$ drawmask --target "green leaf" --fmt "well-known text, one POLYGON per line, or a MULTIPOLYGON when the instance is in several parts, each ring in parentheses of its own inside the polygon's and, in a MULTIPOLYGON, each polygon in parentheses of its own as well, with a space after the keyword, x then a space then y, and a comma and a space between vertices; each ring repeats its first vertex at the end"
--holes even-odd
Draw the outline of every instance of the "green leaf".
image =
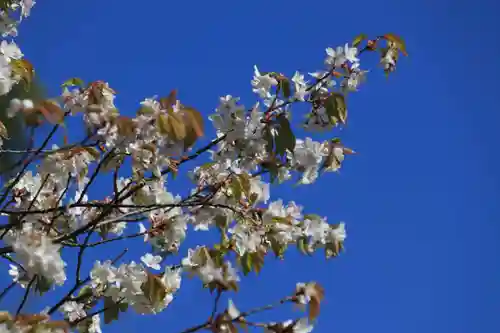
POLYGON ((85 298, 91 296, 93 294, 92 289, 93 288, 89 285, 85 285, 87 286, 82 287, 79 291, 77 295, 78 298, 85 298))
POLYGON ((272 249, 277 258, 283 259, 284 258, 284 254, 287 248, 287 245, 282 245, 279 243, 273 238, 270 239, 271 247, 272 249))
POLYGON ((105 308, 104 315, 104 320, 105 324, 108 324, 115 320, 117 320, 119 316, 119 306, 113 301, 112 297, 104 297, 104 310, 105 308))
POLYGON ((243 270, 243 272, 245 276, 249 274, 249 273, 252 269, 252 258, 251 256, 247 251, 240 259, 243 270))
POLYGON ((301 237, 297 242, 297 247, 302 254, 309 254, 309 251, 307 249, 307 239, 305 237, 301 237))
POLYGON ((263 139, 267 142, 266 147, 266 151, 270 154, 273 152, 274 148, 274 141, 273 136, 271 132, 271 130, 269 126, 266 126, 264 129, 263 139))
POLYGON ((209 162, 202 164, 199 168, 203 170, 208 169, 213 166, 217 164, 217 162, 209 162))
POLYGON ((228 222, 226 216, 222 215, 217 215, 215 218, 215 220, 216 226, 220 228, 221 230, 225 230, 227 227, 228 226, 228 222))
POLYGON ((42 295, 50 290, 52 286, 51 282, 46 278, 43 276, 37 275, 36 282, 36 291, 38 291, 40 295, 42 295))
POLYGON ((352 43, 353 47, 357 47, 362 41, 368 39, 368 36, 365 34, 361 34, 359 35, 354 39, 352 43))
POLYGON ((291 94, 291 87, 290 82, 287 78, 283 77, 279 80, 279 86, 285 98, 286 99, 290 98, 291 94))
POLYGON ((332 93, 326 100, 325 105, 326 111, 329 117, 334 119, 344 124, 346 123, 347 119, 347 110, 345 101, 345 97, 339 93, 332 93))
POLYGON ((118 309, 119 307, 120 312, 126 312, 128 309, 128 305, 129 307, 128 303, 123 302, 123 303, 118 304, 118 309))
POLYGON ((65 87, 67 87, 76 86, 80 88, 83 88, 85 85, 84 81, 82 79, 74 77, 67 80, 60 86, 65 87))
POLYGON ((281 113, 277 118, 279 125, 278 133, 275 139, 276 141, 276 154, 284 156, 287 150, 293 153, 296 143, 296 139, 289 122, 285 115, 281 113))

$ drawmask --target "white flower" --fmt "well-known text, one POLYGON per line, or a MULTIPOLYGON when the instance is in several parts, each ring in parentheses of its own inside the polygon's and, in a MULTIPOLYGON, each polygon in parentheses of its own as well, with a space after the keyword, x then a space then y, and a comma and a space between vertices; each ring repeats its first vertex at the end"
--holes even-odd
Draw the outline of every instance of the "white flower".
POLYGON ((253 230, 248 228, 248 226, 242 224, 238 224, 233 228, 229 229, 229 232, 233 234, 235 239, 237 252, 241 256, 247 252, 251 253, 256 252, 258 247, 262 243, 262 238, 265 233, 263 230, 253 230))
POLYGON ((345 223, 341 222, 339 225, 333 228, 331 228, 330 235, 331 239, 332 237, 334 241, 341 243, 345 240, 347 236, 345 227, 345 223))
POLYGON ((227 312, 229 316, 230 319, 233 320, 239 317, 240 316, 240 312, 236 307, 231 299, 228 299, 228 303, 227 312))
POLYGON ((0 54, 1 52, 9 63, 12 59, 15 60, 21 59, 24 56, 18 46, 14 42, 8 43, 7 41, 3 40, 0 44, 0 54))
POLYGON ((278 81, 269 74, 262 75, 258 69, 256 65, 254 67, 254 77, 252 81, 253 92, 257 94, 262 98, 267 99, 271 97, 270 90, 272 87, 277 85, 278 81))
POLYGON ((179 289, 181 285, 181 273, 182 273, 181 269, 174 269, 170 267, 165 267, 165 271, 163 275, 162 280, 167 290, 171 292, 173 292, 179 289))
POLYGON ((198 271, 200 278, 204 284, 211 283, 209 282, 216 281, 224 281, 222 270, 221 268, 216 267, 211 259, 209 259, 205 265, 198 269, 198 271))
POLYGON ((294 82, 295 88, 295 98, 299 100, 300 101, 305 101, 305 95, 306 97, 309 93, 307 90, 307 83, 309 82, 304 81, 304 75, 299 73, 297 70, 292 78, 292 82, 294 82))
POLYGON ((311 238, 312 243, 326 244, 326 238, 327 234, 330 230, 330 226, 323 219, 317 218, 312 218, 304 220, 305 231, 304 233, 311 238))
POLYGON ((328 48, 326 49, 327 57, 325 60, 325 64, 329 66, 330 67, 337 67, 337 68, 344 64, 347 59, 346 58, 344 52, 344 48, 341 47, 337 47, 335 51, 333 48, 328 48))
POLYGON ((141 257, 141 261, 147 266, 151 268, 156 270, 160 270, 161 268, 160 264, 162 260, 162 257, 157 255, 157 256, 152 255, 151 253, 148 253, 141 257))
POLYGON ((112 261, 108 260, 102 263, 100 261, 96 261, 90 273, 90 276, 92 280, 92 284, 94 288, 100 285, 105 285, 109 281, 114 280, 115 274, 115 269, 111 266, 111 262, 112 261))
POLYGON ((71 322, 75 321, 86 316, 86 313, 84 309, 84 304, 78 303, 74 301, 68 301, 63 304, 62 309, 62 313, 63 311, 69 320, 71 322))
POLYGON ((12 264, 9 264, 10 268, 8 272, 10 276, 11 276, 13 281, 16 282, 18 281, 20 277, 20 273, 19 270, 17 266, 12 264))
POLYGON ((358 51, 356 47, 354 47, 350 48, 348 44, 349 43, 346 43, 344 49, 344 54, 346 59, 352 63, 356 63, 360 61, 359 60, 356 56, 356 55, 358 51))
POLYGON ((302 318, 296 322, 293 328, 293 333, 308 333, 312 332, 313 328, 314 328, 313 325, 309 324, 308 320, 306 318, 302 318))
POLYGON ((101 327, 100 324, 100 318, 99 314, 95 314, 97 315, 92 316, 92 321, 88 329, 88 332, 91 333, 102 333, 101 327))
POLYGON ((13 249, 22 265, 27 271, 32 276, 36 274, 40 274, 50 281, 60 285, 64 284, 66 277, 64 269, 66 264, 62 259, 59 252, 60 245, 53 243, 51 239, 43 233, 39 233, 33 230, 26 229, 16 234, 7 236, 5 241, 14 248, 13 249))
POLYGON ((293 157, 294 162, 299 169, 303 170, 302 175, 300 182, 302 184, 310 184, 314 182, 318 177, 318 173, 319 165, 326 154, 324 144, 314 141, 310 138, 306 138, 305 142, 304 140, 297 139, 293 157))

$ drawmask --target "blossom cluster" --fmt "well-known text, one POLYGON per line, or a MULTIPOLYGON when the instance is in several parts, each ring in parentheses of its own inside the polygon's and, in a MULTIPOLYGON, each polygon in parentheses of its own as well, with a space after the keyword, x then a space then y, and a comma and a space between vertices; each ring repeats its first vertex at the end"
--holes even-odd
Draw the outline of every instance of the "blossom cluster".
MULTIPOLYGON (((387 46, 382 51, 381 63, 387 73, 394 70, 399 52, 405 52, 403 42, 391 33, 368 41, 366 47, 358 48, 365 37, 359 37, 351 44, 327 49, 323 67, 308 76, 296 71, 290 79, 282 73, 261 71, 255 66, 251 86, 258 99, 249 109, 236 96, 224 95, 209 119, 216 132, 216 137, 194 152, 205 132, 203 117, 194 107, 181 103, 175 90, 163 97, 155 96, 143 99, 134 117, 122 114, 115 105, 116 92, 104 81, 85 83, 76 77, 65 82, 60 96, 37 103, 27 100, 12 99, 8 113, 11 118, 20 113, 36 116, 54 124, 54 132, 65 123, 67 117, 81 117, 86 136, 81 142, 45 149, 49 140, 37 149, 27 153, 27 165, 5 188, 0 202, 2 214, 9 216, 9 223, 2 226, 4 250, 12 261, 9 272, 15 282, 25 288, 35 287, 41 292, 66 284, 74 286, 61 301, 47 310, 49 315, 60 310, 71 326, 82 332, 100 332, 100 315, 94 311, 101 305, 106 323, 118 318, 118 314, 130 308, 141 314, 161 312, 172 302, 184 275, 197 276, 205 287, 220 292, 237 291, 242 277, 252 271, 260 272, 270 252, 283 259, 287 249, 294 246, 306 255, 322 248, 327 258, 336 257, 342 250, 346 235, 345 223, 328 223, 326 217, 305 213, 303 207, 295 203, 271 198, 271 184, 292 181, 302 185, 312 185, 323 173, 339 171, 346 155, 355 153, 337 138, 317 142, 310 137, 296 139, 291 120, 292 107, 298 102, 309 106, 303 127, 309 131, 325 131, 347 123, 346 93, 356 92, 369 72, 360 68, 360 54, 366 51, 375 51, 380 40, 386 40, 387 46), (137 237, 152 246, 152 250, 133 261, 116 265, 116 260, 96 261, 87 278, 79 277, 83 253, 87 247, 137 237), (173 193, 169 184, 184 165, 202 154, 208 155, 211 161, 187 171, 194 188, 184 197, 173 193), (187 249, 181 247, 190 231, 215 231, 220 234, 220 243, 187 249), (104 172, 111 172, 113 186, 104 198, 88 198, 89 189, 104 172), (61 252, 77 251, 77 275, 74 280, 68 276, 61 252), (165 265, 165 257, 180 254, 177 266, 165 265)), ((317 284, 299 284, 290 301, 310 307, 309 319, 263 325, 268 332, 309 332, 324 292, 317 284)), ((26 77, 27 68, 17 44, 3 40, 0 45, 0 96, 26 77)), ((231 331, 233 321, 242 321, 244 316, 231 302, 227 312, 208 324, 216 332, 231 331)), ((21 10, 21 18, 28 15, 34 1, 10 1, 12 11, 21 10)), ((3 35, 14 35, 16 23, 7 20, 7 10, 0 11, 3 35)), ((17 332, 12 325, 5 332, 17 332)))

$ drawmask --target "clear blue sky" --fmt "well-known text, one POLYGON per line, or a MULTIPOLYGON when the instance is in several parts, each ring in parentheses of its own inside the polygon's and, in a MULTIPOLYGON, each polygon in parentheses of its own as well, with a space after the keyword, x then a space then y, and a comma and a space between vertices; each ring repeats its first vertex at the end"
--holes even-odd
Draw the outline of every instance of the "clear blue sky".
MULTIPOLYGON (((380 70, 371 71, 368 83, 350 99, 350 125, 342 134, 345 142, 361 154, 347 161, 340 175, 329 174, 314 186, 276 189, 273 194, 286 200, 294 199, 309 210, 329 217, 329 221, 346 220, 348 232, 345 255, 326 263, 322 257, 304 258, 292 251, 284 263, 269 259, 260 278, 248 278, 235 298, 238 307, 247 308, 276 300, 292 290, 296 281, 319 280, 328 292, 316 332, 359 333, 363 332, 406 333, 423 332, 500 333, 500 198, 499 149, 500 115, 498 86, 500 51, 498 13, 500 4, 492 0, 388 1, 254 1, 149 1, 89 0, 85 1, 41 0, 21 28, 19 44, 55 94, 65 79, 75 76, 88 80, 104 79, 119 92, 118 107, 133 113, 142 98, 179 88, 181 100, 195 106, 207 115, 213 111, 221 94, 240 95, 247 106, 256 101, 249 83, 254 63, 264 71, 271 70, 293 75, 294 70, 311 71, 321 68, 325 47, 342 44, 360 33, 375 35, 392 31, 405 38, 410 57, 401 60, 398 72, 387 81, 380 70)), ((209 313, 210 299, 196 281, 187 283, 172 306, 159 316, 128 315, 123 322, 102 328, 108 333, 154 330, 173 332, 205 320, 209 313)), ((286 318, 286 312, 278 311, 274 319, 286 318)), ((0 283, 6 284, 6 273, 0 273, 0 283)), ((108 256, 113 256, 120 248, 111 247, 108 256)), ((31 310, 38 310, 36 302, 29 305, 31 310)), ((175 192, 183 183, 171 187, 175 192)))

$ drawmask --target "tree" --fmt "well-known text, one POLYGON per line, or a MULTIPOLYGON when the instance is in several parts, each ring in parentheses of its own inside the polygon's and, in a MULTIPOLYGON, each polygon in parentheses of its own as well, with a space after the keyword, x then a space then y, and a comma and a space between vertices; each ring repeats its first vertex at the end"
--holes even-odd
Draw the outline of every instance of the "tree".
MULTIPOLYGON (((346 155, 355 154, 336 137, 322 142, 296 138, 290 118, 294 105, 301 103, 310 107, 303 125, 309 131, 329 131, 346 124, 348 119, 347 96, 365 81, 367 71, 360 69, 359 56, 380 51, 380 61, 387 75, 395 70, 399 53, 406 55, 404 42, 395 34, 385 34, 371 39, 363 34, 339 48, 326 48, 325 69, 310 74, 312 79, 308 80, 298 71, 291 78, 280 72, 262 72, 255 66, 252 87, 259 100, 250 108, 245 108, 236 97, 224 96, 210 120, 217 131, 217 137, 203 143, 205 124, 203 115, 192 106, 180 102, 175 89, 164 96, 144 99, 133 118, 120 113, 114 105, 115 91, 104 81, 86 83, 76 77, 65 81, 61 96, 51 99, 19 99, 9 102, 6 118, 19 117, 33 134, 39 126, 51 126, 49 133, 41 142, 20 151, 4 150, 3 153, 23 155, 21 166, 3 186, 0 196, 0 212, 9 218, 0 227, 2 233, 0 254, 11 262, 9 272, 14 281, 0 295, 0 300, 13 288, 25 288, 25 293, 15 313, 0 313, 0 324, 5 331, 12 332, 25 328, 43 331, 77 330, 81 332, 99 332, 101 315, 108 324, 127 311, 155 314, 165 310, 180 288, 183 276, 195 276, 214 296, 213 310, 206 321, 184 330, 189 333, 208 329, 214 332, 236 332, 241 328, 256 327, 268 332, 310 332, 319 313, 325 290, 316 282, 298 283, 295 290, 275 304, 242 311, 231 301, 225 306, 218 304, 223 293, 237 292, 244 277, 252 272, 258 273, 273 255, 283 259, 288 248, 294 246, 306 256, 321 248, 328 259, 341 254, 346 234, 344 223, 328 224, 325 218, 306 212, 296 203, 270 199, 270 186, 295 179, 299 185, 311 185, 324 173, 338 171, 346 155), (86 250, 114 242, 131 242, 142 239, 152 246, 150 252, 137 254, 135 261, 122 262, 126 247, 112 258, 102 257, 88 273, 83 270, 86 250), (251 315, 286 303, 294 303, 307 309, 306 317, 279 323, 261 323, 252 321, 251 315), (194 188, 186 197, 176 196, 168 191, 166 183, 211 150, 211 162, 198 165, 189 172, 194 188), (24 314, 23 309, 31 290, 43 294, 55 288, 66 290, 65 295, 39 314, 24 314), (220 235, 220 241, 189 249, 182 248, 181 244, 192 229, 212 230, 220 235), (78 142, 69 143, 65 132, 67 118, 81 116, 85 138, 78 142), (105 181, 109 182, 109 192, 103 198, 88 198, 89 188, 105 181), (70 275, 61 255, 62 251, 73 258, 74 276, 70 275), (63 134, 63 146, 48 146, 59 134, 63 134), (57 321, 57 313, 63 314, 63 320, 57 321)), ((23 85, 29 89, 33 83, 33 69, 14 42, 3 41, 0 46, 2 73, 0 88, 4 95, 23 85)), ((15 28, 14 15, 28 16, 33 1, 0 1, 6 34, 15 28)), ((8 143, 12 124, 0 122, 0 135, 8 143)))

